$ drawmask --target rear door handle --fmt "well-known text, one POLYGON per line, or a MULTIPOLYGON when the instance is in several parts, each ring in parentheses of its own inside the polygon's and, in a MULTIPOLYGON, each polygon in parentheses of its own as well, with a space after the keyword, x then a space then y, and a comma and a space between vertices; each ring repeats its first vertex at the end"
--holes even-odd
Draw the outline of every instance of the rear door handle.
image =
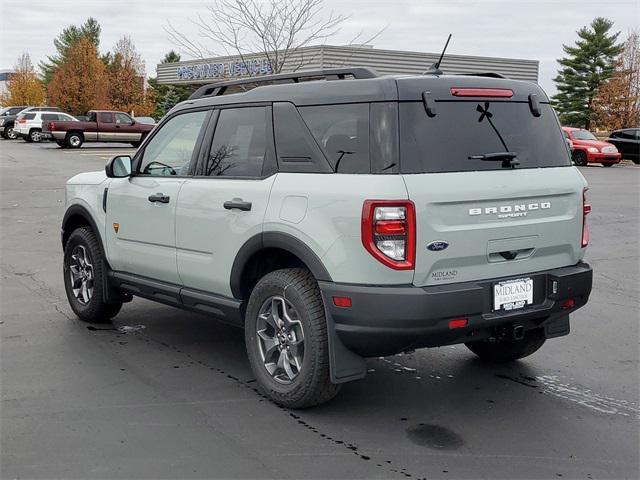
POLYGON ((234 199, 223 203, 224 208, 229 210, 234 209, 238 209, 244 211, 250 211, 252 207, 252 202, 246 202, 241 199, 234 199))
POLYGON ((161 193, 155 193, 157 194, 150 195, 148 198, 149 201, 155 203, 169 203, 170 199, 170 197, 161 193))

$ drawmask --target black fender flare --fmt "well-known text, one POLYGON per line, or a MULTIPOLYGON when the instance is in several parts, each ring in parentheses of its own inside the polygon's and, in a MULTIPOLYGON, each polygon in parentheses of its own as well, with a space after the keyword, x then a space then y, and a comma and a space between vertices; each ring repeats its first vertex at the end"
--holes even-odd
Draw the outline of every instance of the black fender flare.
POLYGON ((299 258, 309 269, 314 276, 319 281, 332 281, 331 277, 320 259, 314 251, 302 241, 290 234, 282 232, 264 232, 255 235, 245 242, 238 252, 234 260, 231 271, 230 280, 230 286, 233 296, 239 299, 242 297, 241 290, 241 282, 242 274, 246 265, 253 255, 263 249, 270 248, 278 248, 289 252, 299 258))
POLYGON ((100 231, 88 209, 83 206, 78 204, 74 204, 69 207, 65 213, 63 218, 61 230, 61 238, 63 249, 64 249, 66 239, 71 232, 66 232, 66 228, 70 220, 74 216, 81 216, 89 225, 97 238, 103 261, 102 275, 104 296, 106 303, 111 303, 121 301, 127 302, 131 300, 131 296, 121 295, 123 294, 113 287, 109 273, 111 269, 106 256, 106 252, 100 231))
POLYGON ((97 238, 100 246, 102 255, 106 260, 106 254, 100 232, 90 212, 83 205, 75 204, 69 207, 64 214, 61 229, 61 238, 63 249, 65 245, 65 239, 68 235, 65 236, 66 226, 68 225, 69 221, 72 216, 80 216, 89 223, 97 238))

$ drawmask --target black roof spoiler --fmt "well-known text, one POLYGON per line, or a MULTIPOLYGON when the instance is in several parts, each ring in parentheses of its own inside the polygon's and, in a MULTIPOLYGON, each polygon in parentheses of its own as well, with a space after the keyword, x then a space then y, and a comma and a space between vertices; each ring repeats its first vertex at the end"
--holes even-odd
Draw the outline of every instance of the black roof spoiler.
POLYGON ((228 87, 247 85, 257 85, 271 83, 297 83, 303 80, 311 78, 323 78, 327 80, 342 80, 349 76, 355 79, 367 79, 379 77, 379 75, 374 69, 367 67, 346 67, 342 68, 335 68, 312 70, 305 70, 294 72, 243 78, 242 79, 226 81, 214 83, 201 87, 190 96, 190 99, 196 99, 206 97, 224 95, 228 87))

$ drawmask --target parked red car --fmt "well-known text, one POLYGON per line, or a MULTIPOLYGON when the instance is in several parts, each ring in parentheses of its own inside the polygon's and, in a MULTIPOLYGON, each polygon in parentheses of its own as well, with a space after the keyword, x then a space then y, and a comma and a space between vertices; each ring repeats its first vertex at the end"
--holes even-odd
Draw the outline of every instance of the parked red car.
POLYGON ((590 163, 601 163, 604 167, 609 167, 621 161, 621 155, 613 144, 603 141, 598 140, 590 131, 583 129, 568 127, 561 127, 566 138, 571 142, 572 158, 575 164, 579 166, 584 166, 590 163))

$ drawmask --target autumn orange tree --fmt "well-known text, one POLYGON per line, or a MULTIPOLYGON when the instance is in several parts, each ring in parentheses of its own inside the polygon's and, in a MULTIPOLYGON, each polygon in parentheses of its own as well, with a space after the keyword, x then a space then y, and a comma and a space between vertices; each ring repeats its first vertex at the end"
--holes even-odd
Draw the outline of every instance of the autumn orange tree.
POLYGON ((113 109, 129 112, 133 112, 137 115, 147 115, 153 110, 154 106, 145 107, 145 103, 150 99, 145 98, 145 65, 130 37, 124 36, 116 44, 107 67, 108 79, 108 99, 113 109))
POLYGON ((89 39, 81 38, 69 50, 65 59, 59 66, 48 86, 48 95, 49 101, 64 110, 77 115, 81 115, 92 109, 103 109, 109 107, 108 94, 108 82, 106 68, 104 62, 99 58, 96 46, 89 39))
POLYGON ((601 84, 598 89, 592 104, 594 124, 599 128, 605 130, 613 130, 621 128, 636 127, 640 124, 640 33, 636 31, 630 34, 624 44, 624 48, 617 61, 616 68, 612 77, 601 84))
POLYGON ((17 63, 14 68, 14 72, 11 74, 7 83, 7 89, 6 93, 0 96, 0 104, 5 105, 22 105, 37 106, 43 104, 45 99, 45 90, 43 85, 36 73, 28 53, 23 53, 18 59, 17 63))

